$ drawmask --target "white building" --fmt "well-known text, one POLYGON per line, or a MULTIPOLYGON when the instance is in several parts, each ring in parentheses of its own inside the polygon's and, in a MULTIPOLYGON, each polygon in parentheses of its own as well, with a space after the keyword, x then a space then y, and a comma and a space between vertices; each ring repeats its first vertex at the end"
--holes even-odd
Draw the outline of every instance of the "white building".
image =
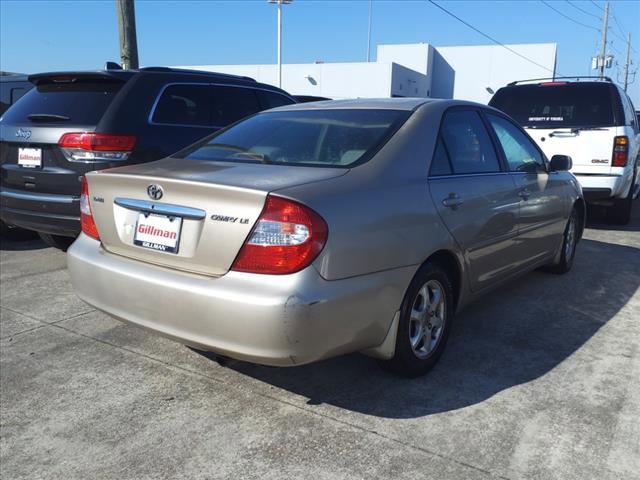
MULTIPOLYGON (((332 98, 421 97, 466 99, 486 103, 491 97, 491 92, 514 80, 554 76, 557 44, 536 44, 508 45, 509 48, 530 59, 530 62, 500 46, 469 46, 435 47, 428 44, 378 45, 376 62, 282 64, 282 88, 295 95, 308 95, 332 98)), ((277 65, 199 65, 182 67, 248 76, 262 83, 277 85, 277 65)))

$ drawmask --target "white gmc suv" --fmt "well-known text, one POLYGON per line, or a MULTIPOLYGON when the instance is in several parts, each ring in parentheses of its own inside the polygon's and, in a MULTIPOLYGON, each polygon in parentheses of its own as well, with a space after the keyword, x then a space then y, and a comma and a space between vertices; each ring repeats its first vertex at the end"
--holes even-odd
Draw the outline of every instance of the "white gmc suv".
POLYGON ((632 103, 626 92, 607 78, 601 80, 571 81, 556 79, 549 81, 535 81, 514 82, 498 90, 490 101, 490 105, 503 111, 520 123, 550 159, 555 154, 569 155, 573 161, 572 172, 581 183, 586 202, 606 206, 609 221, 623 225, 629 222, 633 200, 638 195, 640 188, 640 132, 637 117, 632 103))

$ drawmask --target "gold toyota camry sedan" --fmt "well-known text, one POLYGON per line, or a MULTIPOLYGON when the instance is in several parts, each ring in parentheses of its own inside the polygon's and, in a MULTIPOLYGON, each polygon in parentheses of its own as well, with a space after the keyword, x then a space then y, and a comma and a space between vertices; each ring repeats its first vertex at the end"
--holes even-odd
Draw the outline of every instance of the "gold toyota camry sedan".
POLYGON ((396 372, 410 376, 422 375, 436 363, 447 342, 455 312, 493 287, 539 267, 561 274, 569 270, 584 226, 585 207, 580 186, 570 172, 571 158, 558 155, 549 160, 515 121, 491 107, 461 101, 416 99, 384 99, 319 102, 287 106, 256 114, 210 136, 171 157, 156 162, 90 173, 85 176, 80 203, 83 232, 68 251, 68 265, 75 291, 85 301, 119 319, 136 324, 195 347, 250 362, 283 366, 298 365, 358 350, 378 358, 396 372))

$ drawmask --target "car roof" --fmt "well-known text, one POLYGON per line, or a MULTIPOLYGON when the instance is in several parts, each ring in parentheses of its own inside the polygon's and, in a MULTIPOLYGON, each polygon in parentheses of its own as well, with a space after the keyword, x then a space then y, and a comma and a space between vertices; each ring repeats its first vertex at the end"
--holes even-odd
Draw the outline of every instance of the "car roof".
POLYGON ((438 105, 444 108, 448 108, 449 106, 464 105, 488 108, 492 108, 477 103, 459 100, 419 98, 367 98, 336 100, 320 101, 314 102, 293 104, 276 108, 268 111, 290 111, 313 110, 357 109, 376 109, 399 110, 412 111, 424 105, 438 105))
POLYGON ((110 69, 87 71, 68 71, 46 72, 29 75, 27 78, 31 83, 37 84, 40 82, 53 77, 68 77, 70 76, 88 78, 103 78, 106 80, 125 82, 134 76, 139 75, 164 75, 169 78, 177 80, 181 78, 202 81, 205 79, 210 82, 231 83, 239 85, 258 87, 263 89, 285 94, 291 96, 287 92, 272 85, 260 83, 251 77, 241 76, 215 72, 164 67, 146 67, 135 70, 128 70, 110 69))
POLYGON ((4 75, 0 76, 0 82, 4 83, 7 82, 26 82, 28 81, 28 77, 27 75, 17 74, 12 74, 10 75, 4 75))
POLYGON ((516 84, 512 83, 500 88, 501 89, 514 89, 528 87, 526 88, 547 87, 559 87, 566 86, 587 85, 585 86, 601 85, 608 88, 614 84, 612 82, 604 81, 592 80, 584 81, 570 81, 562 80, 552 81, 548 81, 529 83, 516 84))

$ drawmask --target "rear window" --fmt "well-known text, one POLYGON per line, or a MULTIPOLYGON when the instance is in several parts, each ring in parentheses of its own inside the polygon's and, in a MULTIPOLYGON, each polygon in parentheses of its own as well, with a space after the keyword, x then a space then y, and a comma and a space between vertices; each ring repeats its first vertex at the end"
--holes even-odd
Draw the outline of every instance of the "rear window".
POLYGON ((77 81, 70 83, 48 83, 36 86, 21 97, 3 116, 3 121, 10 123, 23 123, 28 122, 85 125, 96 125, 100 120, 113 99, 124 83, 109 82, 77 81), (48 114, 56 117, 48 118, 48 114), (33 117, 39 114, 43 116, 33 117), (27 118, 31 115, 31 119, 27 118))
POLYGON ((364 162, 372 156, 409 116, 411 112, 391 110, 356 109, 338 110, 317 110, 270 112, 258 114, 210 137, 204 141, 176 155, 187 159, 198 160, 268 163, 290 165, 340 167, 350 167, 364 162))
POLYGON ((612 90, 608 84, 578 83, 572 83, 564 85, 528 85, 501 88, 490 101, 490 105, 506 113, 522 125, 535 128, 562 127, 606 127, 615 125, 614 104, 612 90))

